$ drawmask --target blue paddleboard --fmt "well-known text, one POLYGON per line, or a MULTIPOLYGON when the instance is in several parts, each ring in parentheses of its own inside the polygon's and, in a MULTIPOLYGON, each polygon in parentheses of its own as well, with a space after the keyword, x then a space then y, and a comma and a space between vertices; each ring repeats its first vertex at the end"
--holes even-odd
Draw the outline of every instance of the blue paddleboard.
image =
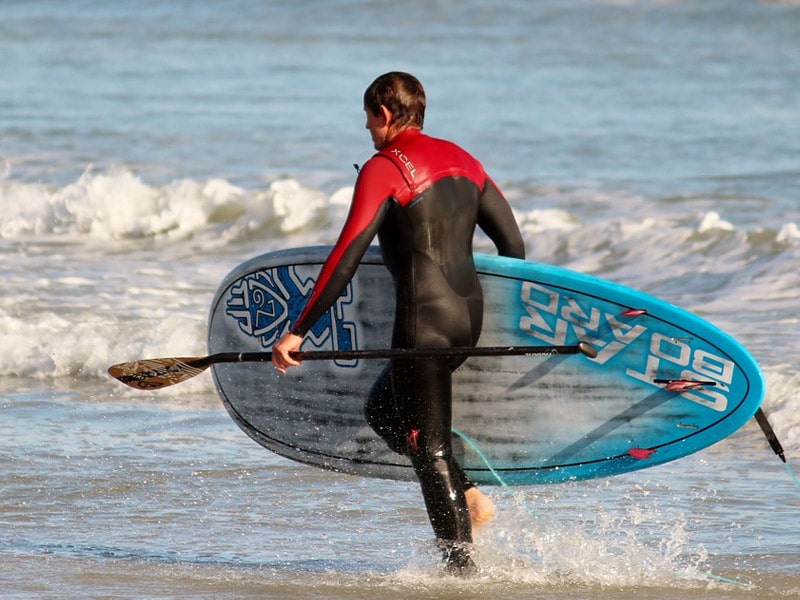
MULTIPOLYGON (((484 290, 485 314, 480 346, 564 346, 586 341, 598 351, 594 360, 582 354, 470 357, 454 375, 453 434, 454 454, 473 480, 482 484, 527 485, 611 476, 665 463, 701 450, 732 434, 754 415, 764 396, 764 383, 760 369, 748 352, 729 335, 693 314, 644 293, 601 279, 554 266, 476 253, 475 260, 484 290)), ((311 465, 357 475, 397 479, 415 478, 408 459, 389 450, 364 421, 363 404, 371 385, 386 364, 385 359, 309 361, 281 376, 267 363, 226 363, 212 365, 215 386, 230 416, 253 440, 282 456, 311 465)), ((330 247, 312 247, 265 254, 244 263, 224 278, 214 298, 210 312, 208 342, 210 353, 267 351, 300 312, 330 247)), ((384 349, 389 346, 394 309, 393 285, 376 248, 371 248, 360 264, 357 274, 332 308, 307 334, 302 350, 384 349)))

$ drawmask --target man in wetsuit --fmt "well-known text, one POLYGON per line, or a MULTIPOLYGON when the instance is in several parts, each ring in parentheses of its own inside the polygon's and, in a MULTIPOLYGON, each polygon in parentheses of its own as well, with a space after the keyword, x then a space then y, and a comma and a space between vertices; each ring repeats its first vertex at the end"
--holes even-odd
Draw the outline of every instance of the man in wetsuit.
MULTIPOLYGON (((480 334, 483 314, 482 292, 472 258, 472 241, 476 224, 491 238, 501 255, 524 258, 524 243, 510 207, 479 162, 455 144, 422 134, 426 98, 420 82, 408 73, 391 72, 377 78, 364 93, 365 121, 377 152, 361 169, 347 219, 338 240, 324 264, 304 309, 287 333, 272 347, 274 365, 281 372, 300 363, 289 354, 299 349, 306 331, 328 310, 351 279, 365 251, 377 234, 385 264, 395 281, 396 307, 392 346, 396 348, 445 348, 476 345, 480 334)), ((451 375, 464 358, 400 359, 392 361, 372 389, 366 403, 366 420, 393 450, 409 456, 418 477, 432 527, 450 570, 458 574, 475 567, 468 553, 472 535, 468 495, 479 512, 492 512, 491 502, 472 484, 451 454, 451 375)))

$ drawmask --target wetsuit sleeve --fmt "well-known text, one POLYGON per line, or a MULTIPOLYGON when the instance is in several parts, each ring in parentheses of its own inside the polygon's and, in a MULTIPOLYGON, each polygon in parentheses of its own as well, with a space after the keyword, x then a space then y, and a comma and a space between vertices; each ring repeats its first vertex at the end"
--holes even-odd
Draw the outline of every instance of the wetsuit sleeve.
POLYGON ((303 310, 291 328, 291 332, 303 337, 319 318, 333 305, 353 276, 364 254, 380 228, 392 197, 400 185, 405 185, 397 168, 385 157, 375 156, 364 165, 356 182, 352 203, 345 223, 337 241, 322 267, 315 284, 303 310))
POLYGON ((517 223, 510 206, 494 182, 488 176, 479 202, 478 225, 489 237, 494 243, 500 255, 521 259, 525 259, 525 245, 517 223))

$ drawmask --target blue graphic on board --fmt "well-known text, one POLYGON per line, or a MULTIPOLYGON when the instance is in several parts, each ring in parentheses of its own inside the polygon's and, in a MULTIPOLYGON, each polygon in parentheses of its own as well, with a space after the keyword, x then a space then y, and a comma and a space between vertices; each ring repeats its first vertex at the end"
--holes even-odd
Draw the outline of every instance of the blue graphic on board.
MULTIPOLYGON (((243 277, 230 287, 225 314, 238 322, 239 329, 248 336, 259 340, 261 347, 270 348, 288 329, 301 312, 314 284, 314 278, 301 276, 293 266, 282 266, 276 268, 261 270, 243 277)), ((321 349, 348 350, 357 348, 356 323, 345 318, 347 306, 353 302, 352 284, 349 284, 329 312, 318 320, 308 333, 304 349, 321 349)), ((352 366, 354 361, 337 361, 338 366, 352 366)))
MULTIPOLYGON (((684 385, 683 398, 718 412, 724 412, 728 406, 728 396, 736 374, 735 364, 728 356, 722 356, 717 348, 697 336, 682 333, 681 337, 676 337, 675 326, 651 319, 646 326, 636 321, 648 315, 648 310, 641 308, 620 309, 619 305, 591 296, 580 297, 577 293, 522 280, 519 297, 524 310, 518 317, 519 331, 550 345, 563 345, 581 340, 591 343, 599 352, 593 364, 614 366, 630 379, 662 390, 664 382, 672 382, 673 388, 681 382, 701 382, 705 385, 684 385)), ((647 297, 628 290, 629 302, 647 302, 647 297)), ((702 326, 701 320, 687 313, 683 318, 702 326)))

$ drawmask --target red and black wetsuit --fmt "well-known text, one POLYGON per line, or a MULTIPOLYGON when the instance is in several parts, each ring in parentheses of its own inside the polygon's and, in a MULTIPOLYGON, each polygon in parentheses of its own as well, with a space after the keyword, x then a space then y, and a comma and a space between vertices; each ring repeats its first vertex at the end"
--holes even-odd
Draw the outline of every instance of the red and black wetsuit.
MULTIPOLYGON (((306 306, 291 331, 301 336, 328 310, 348 283, 374 236, 378 236, 383 258, 396 286, 396 312, 391 345, 397 348, 436 348, 475 345, 480 335, 484 302, 472 255, 472 242, 476 224, 492 239, 501 255, 524 258, 524 243, 509 205, 477 160, 454 144, 428 136, 416 129, 406 129, 364 165, 356 183, 352 204, 341 235, 324 265, 306 306)), ((367 420, 395 451, 409 455, 419 479, 435 535, 444 542, 471 542, 471 527, 463 493, 464 486, 471 485, 451 455, 451 374, 461 360, 394 360, 375 385, 366 406, 367 420)))

